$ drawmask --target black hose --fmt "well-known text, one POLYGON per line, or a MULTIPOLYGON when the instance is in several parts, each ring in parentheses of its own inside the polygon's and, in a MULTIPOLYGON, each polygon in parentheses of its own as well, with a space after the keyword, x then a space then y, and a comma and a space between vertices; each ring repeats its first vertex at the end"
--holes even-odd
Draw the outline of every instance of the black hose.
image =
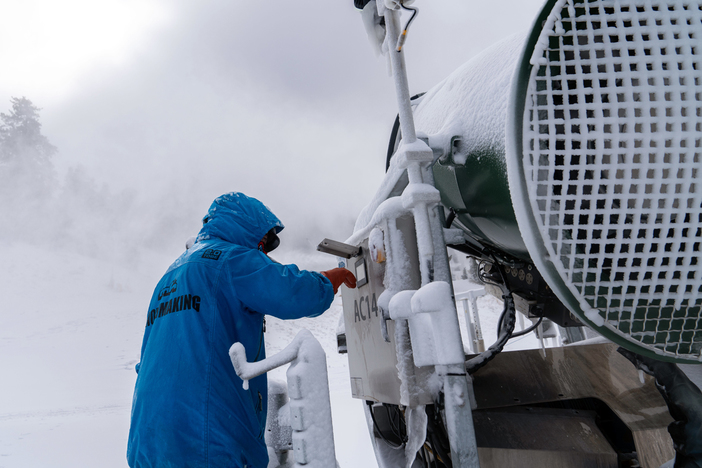
POLYGON ((507 307, 503 307, 503 310, 498 320, 497 325, 497 335, 496 339, 500 339, 499 338, 502 334, 502 330, 504 323, 505 318, 508 312, 508 311, 507 307))
POLYGON ((501 325, 504 320, 504 325, 507 329, 503 329, 500 335, 495 343, 482 353, 466 362, 466 370, 469 374, 473 374, 500 353, 512 335, 515 325, 515 315, 516 311, 514 301, 510 292, 509 294, 503 295, 504 307, 501 317, 501 325))
POLYGON ((535 330, 542 322, 544 317, 542 315, 537 322, 529 328, 511 335, 511 338, 517 338, 515 337, 523 336, 535 330))
POLYGON ((451 226, 457 215, 457 214, 454 208, 450 208, 449 210, 449 214, 446 219, 445 222, 445 228, 449 229, 451 226))
POLYGON ((386 159, 386 173, 389 168, 391 160, 395 150, 395 146, 400 128, 399 113, 394 122, 389 141, 386 159))

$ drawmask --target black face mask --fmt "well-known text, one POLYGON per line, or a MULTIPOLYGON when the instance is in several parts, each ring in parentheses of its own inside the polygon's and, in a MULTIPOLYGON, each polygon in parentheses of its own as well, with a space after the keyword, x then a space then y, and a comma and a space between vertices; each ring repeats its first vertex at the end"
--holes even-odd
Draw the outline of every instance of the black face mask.
POLYGON ((265 253, 269 253, 279 246, 280 240, 275 231, 275 227, 267 233, 267 239, 265 245, 262 240, 259 244, 259 250, 261 250, 265 253))

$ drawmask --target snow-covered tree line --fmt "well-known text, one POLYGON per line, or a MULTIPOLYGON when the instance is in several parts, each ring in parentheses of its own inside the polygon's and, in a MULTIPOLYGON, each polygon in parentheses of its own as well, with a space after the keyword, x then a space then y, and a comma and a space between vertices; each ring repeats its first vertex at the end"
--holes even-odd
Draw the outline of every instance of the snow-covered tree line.
POLYGON ((12 97, 11 102, 11 110, 7 113, 0 113, 0 178, 0 186, 5 204, 9 201, 18 201, 32 195, 36 197, 43 197, 51 193, 55 187, 55 173, 51 159, 57 150, 41 132, 41 124, 39 120, 39 109, 26 97, 18 98, 12 97))
MULTIPOLYGON (((200 220, 209 205, 209 200, 204 203, 192 203, 193 194, 204 191, 203 185, 193 181, 192 185, 174 184, 164 189, 145 187, 143 191, 124 188, 119 179, 110 179, 109 184, 96 182, 93 176, 101 176, 80 165, 66 167, 65 163, 79 155, 63 154, 42 131, 39 107, 25 97, 12 97, 8 111, 0 113, 0 229, 0 243, 21 242, 108 260, 135 262, 140 257, 137 253, 147 251, 166 254, 169 258, 180 252, 188 238, 196 234, 200 227, 200 220)), ((286 249, 314 252, 316 244, 329 232, 328 225, 313 219, 305 221, 305 229, 288 229, 284 241, 286 249)), ((349 227, 341 233, 349 231, 353 225, 353 217, 341 217, 339 222, 349 227)), ((82 159, 96 160, 106 156, 100 154, 80 155, 82 159)), ((289 224, 296 219, 290 216, 283 221, 289 224)), ((228 189, 238 190, 235 185, 228 189)))
POLYGON ((0 113, 0 216, 4 220, 0 225, 0 239, 3 243, 12 242, 25 242, 73 251, 92 256, 105 256, 114 258, 113 250, 126 250, 126 245, 135 242, 129 216, 134 204, 134 194, 124 191, 115 193, 107 186, 99 187, 81 166, 72 166, 59 178, 52 159, 59 151, 42 132, 40 109, 25 97, 12 97, 10 101, 10 110, 6 113, 0 113))
POLYGON ((36 180, 38 189, 51 190, 54 173, 50 158, 58 151, 41 132, 41 124, 39 120, 39 109, 26 97, 18 98, 12 97, 11 102, 11 110, 7 113, 0 113, 0 162, 3 166, 3 175, 11 179, 28 177, 36 180))

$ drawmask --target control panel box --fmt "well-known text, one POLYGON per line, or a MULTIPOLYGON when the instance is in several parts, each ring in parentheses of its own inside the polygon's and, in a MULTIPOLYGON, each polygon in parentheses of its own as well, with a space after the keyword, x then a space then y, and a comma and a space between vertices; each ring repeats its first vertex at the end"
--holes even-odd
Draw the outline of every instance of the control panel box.
MULTIPOLYGON (((357 285, 356 289, 342 288, 343 311, 352 395, 354 398, 399 405, 401 382, 399 376, 395 336, 396 323, 392 320, 386 320, 388 342, 383 335, 383 314, 378 305, 378 299, 384 290, 384 281, 386 262, 376 263, 371 258, 368 247, 368 238, 361 243, 361 254, 347 260, 347 267, 357 277, 357 285)), ((414 372, 415 382, 426 382, 434 368, 417 368, 410 364, 410 374, 414 372)), ((432 404, 432 398, 428 389, 413 392, 413 404, 432 404)))

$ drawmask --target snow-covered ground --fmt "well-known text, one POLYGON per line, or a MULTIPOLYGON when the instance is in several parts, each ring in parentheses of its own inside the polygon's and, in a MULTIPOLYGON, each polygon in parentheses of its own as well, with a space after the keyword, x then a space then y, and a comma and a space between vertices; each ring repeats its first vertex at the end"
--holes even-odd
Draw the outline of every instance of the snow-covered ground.
MULTIPOLYGON (((132 392, 135 379, 134 365, 138 361, 146 307, 155 284, 173 258, 141 252, 139 261, 125 267, 83 255, 20 243, 1 246, 3 267, 0 271, 2 298, 0 323, 0 468, 124 467, 132 392)), ((286 346, 301 328, 309 329, 321 343, 327 354, 337 457, 341 467, 376 467, 361 402, 351 398, 346 355, 337 354, 335 333, 341 312, 341 301, 338 297, 330 310, 319 318, 284 322, 271 317, 267 321, 267 351, 270 355, 286 346)), ((501 302, 487 296, 478 300, 487 345, 493 340, 495 321, 501 310, 501 302)), ((510 346, 538 345, 532 336, 510 346)), ((285 381, 284 369, 273 372, 272 378, 285 381)), ((456 292, 476 286, 461 281, 456 292)))
MULTIPOLYGON (((145 309, 154 285, 172 259, 163 257, 144 258, 131 268, 115 266, 85 256, 16 243, 2 246, 3 267, 0 271, 3 298, 0 318, 0 468, 124 467, 132 392, 136 376, 134 366, 138 360, 143 330, 145 309)), ((331 309, 320 318, 285 322, 270 317, 267 321, 267 346, 269 355, 287 345, 301 328, 307 328, 316 336, 327 352, 337 457, 342 467, 376 467, 360 400, 351 399, 346 357, 336 353, 335 331, 342 310, 338 297, 331 309)), ((284 380, 284 370, 272 377, 284 380)))
POLYGON ((137 270, 113 266, 79 254, 60 252, 29 245, 6 245, 2 247, 3 267, 0 271, 3 298, 0 319, 0 451, 0 467, 126 467, 125 454, 132 392, 135 379, 134 366, 138 359, 143 325, 144 307, 148 302, 154 282, 165 267, 162 259, 149 259, 137 270))

